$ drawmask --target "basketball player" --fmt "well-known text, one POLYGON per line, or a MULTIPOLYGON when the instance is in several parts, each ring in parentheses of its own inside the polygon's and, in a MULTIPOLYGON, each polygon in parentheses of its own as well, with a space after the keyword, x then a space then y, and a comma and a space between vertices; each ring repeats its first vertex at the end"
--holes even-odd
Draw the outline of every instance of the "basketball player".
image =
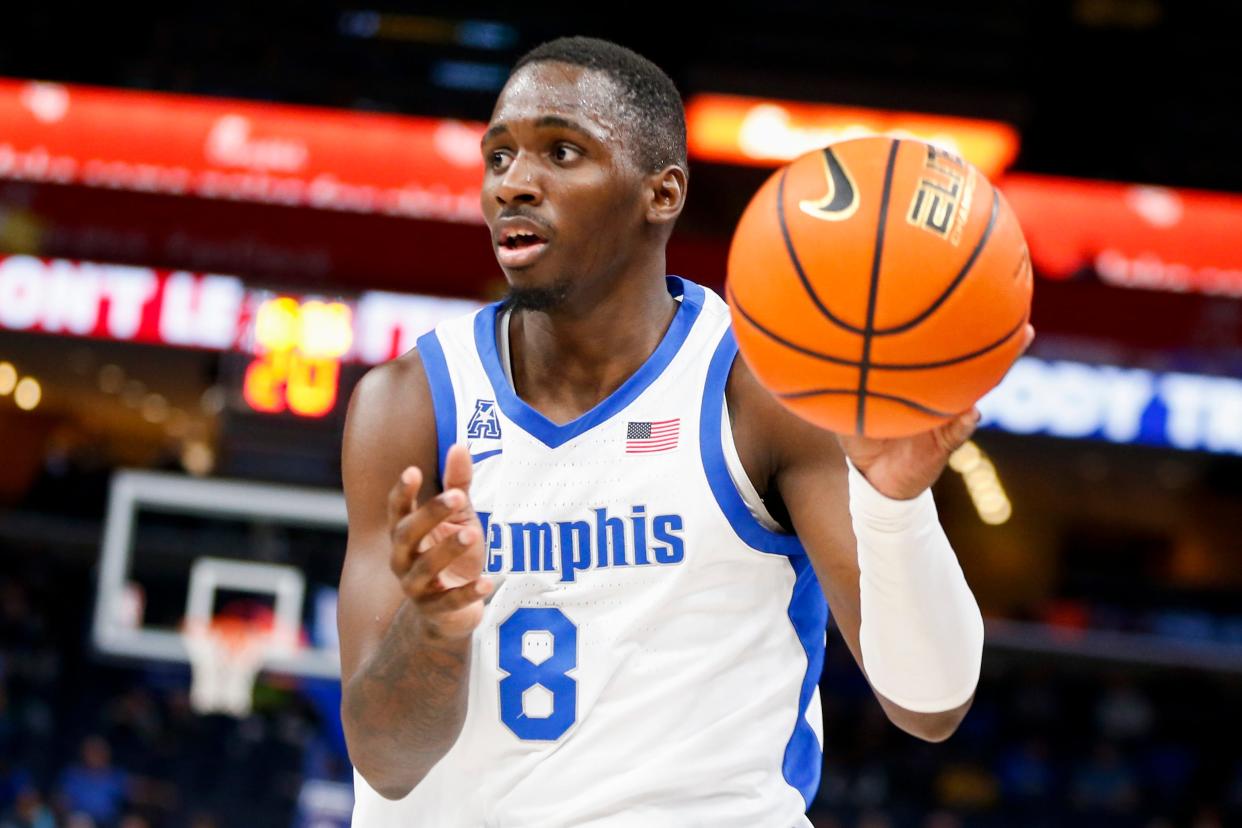
POLYGON ((978 421, 975 411, 910 439, 878 441, 825 433, 782 409, 737 358, 726 305, 714 293, 686 279, 665 276, 665 246, 687 194, 685 123, 679 95, 665 73, 629 50, 599 40, 572 38, 546 43, 520 60, 499 97, 484 141, 483 212, 511 291, 503 302, 439 326, 406 355, 369 373, 354 393, 346 427, 343 467, 351 530, 340 595, 344 725, 356 773, 355 827, 532 826, 801 826, 819 783, 822 735, 818 691, 828 607, 892 722, 931 742, 948 738, 966 713, 979 675, 983 633, 980 612, 940 526, 928 488, 978 421))

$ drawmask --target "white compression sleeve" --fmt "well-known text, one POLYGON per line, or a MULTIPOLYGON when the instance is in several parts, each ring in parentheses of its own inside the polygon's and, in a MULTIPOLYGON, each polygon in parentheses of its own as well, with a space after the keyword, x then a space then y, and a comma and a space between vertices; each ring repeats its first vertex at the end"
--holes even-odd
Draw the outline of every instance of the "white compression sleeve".
POLYGON ((973 695, 980 673, 984 632, 981 613, 939 520, 930 490, 909 501, 895 500, 882 494, 849 462, 849 504, 857 546, 860 575, 861 620, 860 643, 863 662, 872 686, 882 695, 905 709, 923 713, 944 712, 964 704, 973 695))

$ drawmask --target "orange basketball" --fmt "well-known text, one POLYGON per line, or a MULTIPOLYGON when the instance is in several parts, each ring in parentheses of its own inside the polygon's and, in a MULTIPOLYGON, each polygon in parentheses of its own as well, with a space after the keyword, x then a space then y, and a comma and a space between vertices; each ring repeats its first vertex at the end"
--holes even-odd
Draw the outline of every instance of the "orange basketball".
POLYGON ((966 410, 999 381, 1020 352, 1033 284, 1028 253, 1019 224, 1000 192, 970 164, 945 151, 914 140, 871 137, 837 143, 802 156, 777 171, 752 198, 735 231, 728 260, 727 295, 740 352, 757 378, 781 403, 806 420, 833 431, 879 437, 905 436, 933 427, 966 410))

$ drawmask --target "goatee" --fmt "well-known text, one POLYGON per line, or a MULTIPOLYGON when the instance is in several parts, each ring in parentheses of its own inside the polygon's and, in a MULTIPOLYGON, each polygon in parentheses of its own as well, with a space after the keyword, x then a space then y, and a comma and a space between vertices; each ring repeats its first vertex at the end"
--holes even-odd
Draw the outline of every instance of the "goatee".
POLYGON ((513 310, 546 312, 560 307, 568 297, 570 284, 567 279, 548 286, 536 287, 520 287, 511 285, 501 304, 501 311, 513 310))

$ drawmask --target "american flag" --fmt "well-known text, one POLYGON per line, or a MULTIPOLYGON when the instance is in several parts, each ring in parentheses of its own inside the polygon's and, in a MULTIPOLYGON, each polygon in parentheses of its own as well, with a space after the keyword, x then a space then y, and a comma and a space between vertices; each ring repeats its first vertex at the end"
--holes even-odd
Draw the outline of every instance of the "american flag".
POLYGON ((628 421, 627 426, 626 453, 631 454, 653 453, 667 451, 677 447, 679 434, 680 418, 659 421, 628 421))

